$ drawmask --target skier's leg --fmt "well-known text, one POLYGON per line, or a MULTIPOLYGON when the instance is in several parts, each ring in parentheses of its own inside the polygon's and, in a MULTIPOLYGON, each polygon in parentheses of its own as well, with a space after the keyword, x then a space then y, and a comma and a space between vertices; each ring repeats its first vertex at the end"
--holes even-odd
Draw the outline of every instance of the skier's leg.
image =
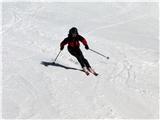
POLYGON ((82 68, 86 66, 85 65, 83 59, 81 55, 82 54, 80 50, 81 49, 74 49, 68 48, 69 53, 75 57, 76 57, 82 68))
POLYGON ((87 59, 83 57, 84 64, 85 64, 87 68, 90 68, 91 67, 87 59))
POLYGON ((82 68, 86 66, 88 68, 90 68, 91 67, 87 59, 85 59, 82 52, 79 48, 73 49, 68 48, 69 53, 75 57, 76 57, 82 68))
POLYGON ((80 55, 82 60, 86 67, 83 69, 86 69, 87 67, 88 71, 89 71, 95 75, 97 76, 99 74, 95 72, 91 67, 87 59, 85 58, 84 57, 81 51, 80 50, 81 54, 80 55))
POLYGON ((87 75, 89 75, 89 71, 88 71, 86 66, 85 66, 83 58, 84 58, 82 55, 82 51, 81 53, 80 49, 72 49, 68 48, 69 53, 75 57, 76 57, 81 66, 83 70, 86 74, 87 75))
POLYGON ((86 68, 91 67, 87 59, 85 59, 81 50, 79 49, 77 49, 77 55, 82 63, 86 65, 84 66, 88 67, 86 68))
POLYGON ((83 69, 84 66, 85 68, 85 64, 82 57, 80 56, 75 56, 83 69))

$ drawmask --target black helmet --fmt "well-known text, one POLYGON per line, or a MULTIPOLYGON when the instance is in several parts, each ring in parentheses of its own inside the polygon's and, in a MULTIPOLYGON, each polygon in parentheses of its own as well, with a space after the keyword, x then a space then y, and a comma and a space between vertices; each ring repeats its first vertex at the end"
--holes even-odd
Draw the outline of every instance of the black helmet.
POLYGON ((76 27, 72 27, 69 31, 69 35, 76 34, 78 34, 78 29, 76 27))

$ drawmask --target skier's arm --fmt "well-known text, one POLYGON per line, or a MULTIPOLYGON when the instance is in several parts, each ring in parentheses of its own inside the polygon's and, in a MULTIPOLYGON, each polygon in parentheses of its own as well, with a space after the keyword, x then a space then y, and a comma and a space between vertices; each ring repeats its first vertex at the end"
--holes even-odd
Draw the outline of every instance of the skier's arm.
POLYGON ((80 35, 80 40, 88 51, 89 48, 88 43, 87 43, 86 39, 81 36, 80 35))
POLYGON ((68 43, 67 39, 64 39, 60 44, 60 50, 63 50, 65 45, 68 43))

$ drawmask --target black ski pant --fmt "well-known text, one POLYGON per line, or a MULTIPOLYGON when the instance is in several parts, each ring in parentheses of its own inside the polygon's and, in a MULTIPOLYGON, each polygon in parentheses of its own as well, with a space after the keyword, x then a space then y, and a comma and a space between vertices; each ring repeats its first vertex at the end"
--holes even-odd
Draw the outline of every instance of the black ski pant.
POLYGON ((82 68, 84 67, 88 67, 86 68, 91 67, 87 59, 85 58, 84 57, 81 50, 79 49, 81 48, 72 48, 68 47, 68 49, 69 53, 75 57, 76 57, 82 68))

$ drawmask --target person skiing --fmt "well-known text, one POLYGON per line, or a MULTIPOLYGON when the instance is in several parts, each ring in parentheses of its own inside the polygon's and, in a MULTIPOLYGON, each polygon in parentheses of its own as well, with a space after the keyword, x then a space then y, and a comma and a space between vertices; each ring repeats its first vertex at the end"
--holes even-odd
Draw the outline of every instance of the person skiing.
POLYGON ((84 56, 81 50, 80 49, 80 43, 78 42, 82 42, 85 47, 85 49, 89 50, 89 47, 85 38, 80 35, 79 36, 78 29, 76 27, 72 27, 69 31, 68 37, 63 40, 60 44, 60 50, 63 50, 65 45, 68 44, 68 48, 67 46, 69 52, 72 56, 76 57, 82 68, 84 72, 88 75, 89 75, 89 72, 94 73, 92 74, 98 75, 91 67, 88 61, 84 56))

